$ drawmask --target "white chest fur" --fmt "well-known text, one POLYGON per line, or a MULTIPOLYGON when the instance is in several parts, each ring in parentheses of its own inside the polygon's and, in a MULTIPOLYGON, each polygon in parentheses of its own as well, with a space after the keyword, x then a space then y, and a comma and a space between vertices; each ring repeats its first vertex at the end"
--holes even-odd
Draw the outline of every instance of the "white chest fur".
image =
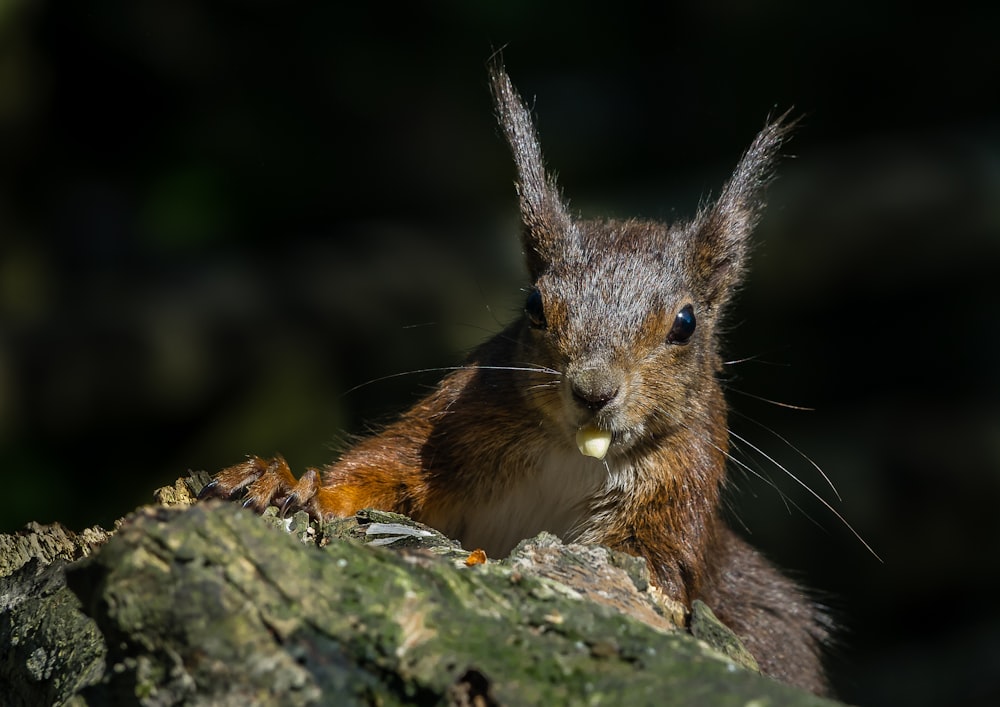
POLYGON ((490 557, 503 558, 521 539, 530 538, 544 530, 552 533, 567 541, 572 541, 580 532, 590 513, 594 499, 613 483, 614 471, 605 462, 569 450, 551 452, 498 493, 488 502, 471 507, 465 519, 462 543, 468 549, 483 548, 490 557))

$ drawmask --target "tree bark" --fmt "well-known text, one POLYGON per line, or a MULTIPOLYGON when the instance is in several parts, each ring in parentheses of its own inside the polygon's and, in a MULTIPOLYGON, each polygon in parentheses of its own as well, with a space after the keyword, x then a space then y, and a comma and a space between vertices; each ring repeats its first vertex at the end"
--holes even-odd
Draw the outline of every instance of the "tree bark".
POLYGON ((118 523, 113 534, 95 528, 77 535, 56 526, 30 526, 16 535, 0 537, 0 692, 9 704, 142 705, 398 705, 729 704, 816 705, 832 703, 757 675, 726 628, 712 624, 711 612, 696 610, 696 635, 709 638, 714 647, 686 632, 684 610, 649 586, 645 562, 601 547, 566 545, 546 534, 523 543, 502 563, 467 552, 448 539, 401 516, 370 511, 347 520, 317 526, 302 514, 285 521, 271 510, 261 518, 232 503, 190 503, 204 475, 157 491, 158 505, 141 508, 118 523))

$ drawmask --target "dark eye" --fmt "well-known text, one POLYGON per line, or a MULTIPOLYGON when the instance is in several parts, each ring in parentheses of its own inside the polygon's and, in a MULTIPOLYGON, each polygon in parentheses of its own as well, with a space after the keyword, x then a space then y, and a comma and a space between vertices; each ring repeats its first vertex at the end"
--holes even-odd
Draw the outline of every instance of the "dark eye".
POLYGON ((547 324, 544 312, 542 297, 540 293, 537 289, 532 289, 528 296, 525 304, 524 311, 532 327, 538 329, 542 329, 546 328, 547 324))
POLYGON ((695 331, 696 325, 696 319, 692 304, 687 304, 679 310, 676 316, 671 329, 666 339, 668 343, 675 344, 686 344, 695 331))

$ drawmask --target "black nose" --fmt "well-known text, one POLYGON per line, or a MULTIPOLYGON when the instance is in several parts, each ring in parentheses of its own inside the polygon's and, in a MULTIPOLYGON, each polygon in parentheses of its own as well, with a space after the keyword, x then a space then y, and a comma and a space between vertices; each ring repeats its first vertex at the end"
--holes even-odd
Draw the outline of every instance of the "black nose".
POLYGON ((595 412, 604 408, 619 394, 620 381, 611 372, 601 368, 586 368, 571 377, 571 391, 574 399, 579 405, 595 412))
POLYGON ((615 398, 618 392, 617 388, 606 390, 594 390, 581 388, 573 384, 572 391, 574 399, 583 406, 593 411, 597 411, 603 409, 609 402, 615 398))

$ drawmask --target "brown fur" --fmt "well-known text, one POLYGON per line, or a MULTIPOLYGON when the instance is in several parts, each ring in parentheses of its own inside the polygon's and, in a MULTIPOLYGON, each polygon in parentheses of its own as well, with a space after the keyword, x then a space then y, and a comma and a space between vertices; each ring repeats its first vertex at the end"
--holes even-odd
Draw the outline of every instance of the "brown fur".
POLYGON ((573 541, 600 543, 646 558, 657 585, 686 604, 699 597, 740 634, 768 674, 820 693, 826 689, 819 653, 826 638, 826 619, 804 593, 724 525, 719 509, 728 448, 725 403, 716 375, 721 367, 717 340, 721 315, 744 271, 750 234, 759 215, 774 156, 788 128, 779 120, 765 127, 744 156, 716 203, 702 209, 692 222, 670 225, 646 221, 584 221, 572 219, 544 166, 531 119, 502 69, 494 66, 491 76, 500 121, 514 155, 526 258, 534 289, 522 317, 474 351, 462 368, 445 377, 437 389, 383 431, 358 443, 320 475, 310 470, 297 482, 281 459, 267 462, 254 458, 221 472, 205 495, 231 496, 246 489, 247 504, 260 510, 274 502, 321 516, 348 515, 368 506, 405 513, 493 556, 504 556, 518 540, 547 529, 573 541), (612 444, 604 462, 581 455, 575 447, 575 432, 586 424, 612 432, 612 444), (685 306, 696 318, 693 331, 685 331, 685 306))

